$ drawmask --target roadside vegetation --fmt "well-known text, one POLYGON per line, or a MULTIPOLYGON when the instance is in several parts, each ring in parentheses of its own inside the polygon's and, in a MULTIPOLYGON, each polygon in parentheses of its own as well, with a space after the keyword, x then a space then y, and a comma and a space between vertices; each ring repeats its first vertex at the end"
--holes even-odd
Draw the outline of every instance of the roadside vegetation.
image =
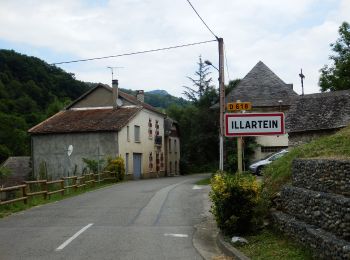
POLYGON ((240 174, 234 174, 218 172, 211 179, 211 186, 212 190, 210 196, 212 203, 212 212, 216 220, 218 226, 224 234, 230 237, 239 235, 244 237, 249 241, 248 245, 241 246, 239 249, 253 259, 312 259, 310 252, 289 238, 271 230, 268 224, 268 219, 269 211, 272 205, 272 201, 283 186, 291 182, 292 176, 292 163, 295 158, 325 158, 350 159, 350 126, 349 126, 332 135, 319 138, 307 144, 291 149, 288 154, 273 162, 263 170, 263 183, 257 182, 256 178, 246 173, 240 174))
POLYGON ((240 245, 235 247, 241 251, 247 256, 253 260, 264 260, 268 259, 279 260, 285 260, 289 259, 298 260, 309 260, 313 259, 310 250, 295 242, 290 240, 289 238, 277 231, 269 229, 265 229, 258 234, 245 236, 245 237, 249 242, 249 244, 240 245))
MULTIPOLYGON (((47 194, 40 194, 28 197, 26 205, 23 201, 19 201, 4 205, 0 205, 0 218, 4 217, 13 213, 27 209, 36 206, 58 201, 70 197, 76 196, 86 192, 92 191, 101 188, 123 181, 125 177, 125 164, 123 158, 119 156, 112 158, 107 158, 106 163, 101 159, 99 163, 95 160, 84 158, 83 160, 87 167, 85 173, 91 175, 98 176, 98 180, 93 177, 95 181, 90 181, 90 184, 85 183, 79 188, 74 186, 75 183, 70 182, 66 179, 64 190, 64 194, 60 193, 52 194, 49 196, 47 194), (108 174, 111 178, 107 178, 103 180, 99 181, 101 171, 108 174)), ((39 183, 33 183, 25 188, 28 189, 32 192, 42 191, 43 186, 39 183)), ((41 180, 51 180, 50 176, 44 166, 39 175, 41 180)), ((61 189, 61 184, 57 183, 55 184, 51 184, 50 187, 46 186, 45 190, 48 192, 61 189)), ((21 197, 23 191, 17 190, 19 191, 13 191, 8 195, 12 198, 21 197)), ((0 169, 0 180, 5 179, 8 175, 2 166, 0 169)), ((81 177, 86 175, 82 173, 81 175, 75 172, 72 175, 81 177)), ((0 196, 6 195, 6 192, 0 192, 0 196)))
POLYGON ((0 218, 2 218, 17 212, 25 210, 33 207, 50 203, 62 200, 68 198, 76 196, 84 193, 93 191, 102 188, 116 184, 116 182, 114 181, 107 181, 109 182, 105 182, 95 183, 95 185, 88 188, 78 189, 76 190, 72 189, 68 189, 63 196, 60 194, 55 194, 51 195, 49 199, 44 199, 42 195, 38 195, 33 197, 29 199, 28 200, 27 204, 25 204, 21 201, 6 205, 0 205, 0 218))

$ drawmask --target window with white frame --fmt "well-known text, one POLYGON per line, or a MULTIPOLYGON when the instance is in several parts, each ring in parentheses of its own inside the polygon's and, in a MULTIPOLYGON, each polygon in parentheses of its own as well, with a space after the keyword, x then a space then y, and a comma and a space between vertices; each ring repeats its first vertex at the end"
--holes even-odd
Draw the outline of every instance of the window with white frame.
POLYGON ((152 120, 153 119, 149 118, 148 127, 148 131, 149 139, 152 139, 153 135, 152 124, 152 120))
POLYGON ((127 140, 129 143, 130 139, 130 130, 128 125, 127 127, 127 140))

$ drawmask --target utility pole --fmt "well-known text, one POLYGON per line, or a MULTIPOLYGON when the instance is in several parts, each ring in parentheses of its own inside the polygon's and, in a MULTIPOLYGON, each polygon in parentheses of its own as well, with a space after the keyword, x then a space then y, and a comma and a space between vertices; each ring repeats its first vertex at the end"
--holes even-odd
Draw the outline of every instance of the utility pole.
POLYGON ((223 38, 217 38, 218 42, 219 58, 219 91, 220 103, 219 101, 220 107, 220 133, 219 140, 220 138, 219 148, 219 152, 220 156, 219 161, 219 168, 222 172, 224 168, 223 166, 224 164, 223 160, 224 146, 224 124, 225 102, 225 96, 224 75, 224 57, 223 38))

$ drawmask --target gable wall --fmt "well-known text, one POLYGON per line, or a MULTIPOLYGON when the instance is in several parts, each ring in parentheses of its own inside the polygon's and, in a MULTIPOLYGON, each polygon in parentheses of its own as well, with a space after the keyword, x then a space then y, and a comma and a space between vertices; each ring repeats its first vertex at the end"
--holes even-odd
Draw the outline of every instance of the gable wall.
POLYGON ((98 132, 96 133, 75 133, 59 134, 37 135, 32 135, 32 153, 34 176, 39 176, 40 164, 46 163, 48 175, 53 179, 58 179, 64 176, 72 175, 76 166, 79 175, 86 166, 81 159, 84 158, 98 160, 98 154, 100 154, 100 159, 105 159, 110 156, 115 157, 118 153, 118 134, 115 132, 98 132), (67 150, 69 145, 73 145, 73 152, 69 158, 67 155, 67 150))

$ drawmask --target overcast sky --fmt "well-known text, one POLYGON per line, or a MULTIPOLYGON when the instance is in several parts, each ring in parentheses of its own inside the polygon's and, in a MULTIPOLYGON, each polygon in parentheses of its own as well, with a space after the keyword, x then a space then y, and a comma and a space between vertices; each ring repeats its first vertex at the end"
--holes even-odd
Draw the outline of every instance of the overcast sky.
MULTIPOLYGON (((186 0, 68 0, 47 1, 25 0, 0 0, 0 49, 12 49, 21 53, 38 57, 49 63, 112 55, 209 40, 214 38, 200 21, 189 5, 186 0)), ((332 53, 329 44, 338 39, 338 29, 343 21, 350 21, 350 0, 190 0, 217 36, 224 38, 228 65, 226 80, 244 77, 260 59, 285 82, 294 84, 294 90, 300 94, 301 88, 299 75, 301 67, 305 75, 305 93, 319 92, 318 80, 320 68, 329 63, 328 57, 332 53)), ((60 65, 65 71, 74 73, 79 80, 111 84, 111 73, 107 66, 122 67, 114 73, 123 88, 151 90, 156 89, 164 89, 175 96, 181 96, 184 85, 192 86, 186 76, 192 76, 196 70, 199 55, 217 65, 218 61, 217 42, 161 52, 94 61, 60 65)), ((217 86, 217 72, 213 70, 211 76, 217 86)))

